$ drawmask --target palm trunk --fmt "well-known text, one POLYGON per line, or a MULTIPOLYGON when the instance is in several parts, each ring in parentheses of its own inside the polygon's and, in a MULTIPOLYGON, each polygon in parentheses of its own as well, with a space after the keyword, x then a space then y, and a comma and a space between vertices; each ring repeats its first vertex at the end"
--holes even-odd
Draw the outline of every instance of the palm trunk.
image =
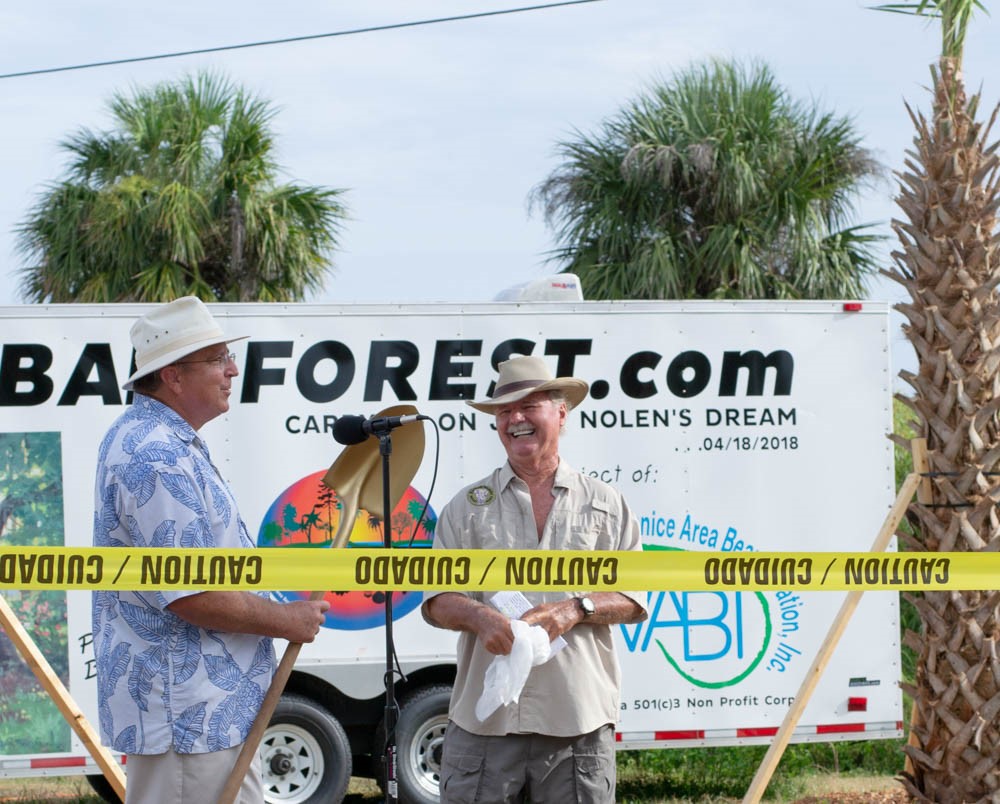
POLYGON ((238 195, 234 192, 230 197, 229 206, 230 240, 230 255, 229 274, 231 282, 238 288, 238 300, 243 303, 256 300, 256 288, 247 273, 245 257, 245 248, 246 230, 244 214, 238 195))
MULTIPOLYGON (((893 254, 896 269, 884 272, 906 288, 911 300, 896 307, 908 319, 904 329, 916 351, 920 364, 917 374, 900 373, 913 389, 913 398, 899 396, 917 416, 920 433, 926 438, 934 491, 931 504, 913 504, 907 515, 914 534, 899 533, 907 549, 919 551, 982 551, 1000 548, 1000 419, 1000 301, 996 290, 1000 277, 1000 235, 995 234, 999 201, 997 144, 987 148, 986 141, 997 111, 985 127, 975 121, 976 97, 967 100, 958 59, 942 58, 933 74, 933 117, 930 122, 909 110, 918 132, 900 178, 899 204, 905 219, 892 222, 903 248, 893 254)), ((921 633, 907 633, 904 641, 918 653, 916 679, 903 687, 914 699, 916 710, 908 753, 914 769, 903 784, 918 799, 943 803, 989 801, 1000 795, 1000 728, 996 722, 1000 707, 1000 593, 970 590, 962 592, 930 592, 912 598, 922 621, 921 633)))

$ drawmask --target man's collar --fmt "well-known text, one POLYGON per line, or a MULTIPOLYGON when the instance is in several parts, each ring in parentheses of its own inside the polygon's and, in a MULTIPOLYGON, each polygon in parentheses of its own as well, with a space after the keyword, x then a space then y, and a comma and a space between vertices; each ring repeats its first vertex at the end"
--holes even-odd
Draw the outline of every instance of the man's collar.
MULTIPOLYGON (((553 487, 568 487, 574 474, 574 470, 560 457, 555 473, 553 481, 553 487)), ((500 489, 506 488, 513 479, 518 476, 514 471, 508 459, 500 469, 499 480, 500 489)))
POLYGON ((135 392, 132 406, 142 409, 155 417, 174 430, 177 436, 185 443, 189 444, 199 437, 197 433, 185 419, 168 405, 150 396, 135 392))

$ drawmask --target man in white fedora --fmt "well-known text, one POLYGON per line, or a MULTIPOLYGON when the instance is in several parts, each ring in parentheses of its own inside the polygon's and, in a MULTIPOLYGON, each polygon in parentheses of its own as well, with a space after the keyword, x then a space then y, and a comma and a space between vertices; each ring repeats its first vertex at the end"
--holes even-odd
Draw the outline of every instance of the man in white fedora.
MULTIPOLYGON (((275 666, 271 637, 311 643, 320 629, 328 604, 320 601, 274 602, 267 595, 238 590, 214 591, 145 589, 138 592, 104 590, 93 593, 93 630, 102 743, 127 756, 126 804, 184 804, 217 801, 269 685, 275 666)), ((100 445, 95 486, 94 545, 98 547, 254 548, 228 485, 211 461, 208 448, 197 432, 204 424, 229 410, 232 379, 239 374, 228 344, 243 338, 226 335, 203 303, 192 296, 159 306, 137 320, 130 330, 137 369, 122 387, 135 392, 133 404, 114 422, 100 445)), ((262 804, 263 793, 259 759, 245 779, 237 801, 262 804)))
MULTIPOLYGON (((440 787, 442 804, 513 802, 607 803, 615 801, 615 725, 619 715, 620 670, 612 638, 612 625, 642 621, 646 616, 645 593, 601 592, 535 592, 523 589, 529 608, 519 619, 542 627, 550 640, 565 640, 566 645, 541 664, 532 667, 516 700, 499 706, 481 720, 477 708, 493 658, 511 654, 515 638, 511 620, 476 593, 453 592, 429 593, 421 612, 435 626, 459 631, 457 670, 443 750, 440 787)), ((447 549, 642 550, 637 521, 619 491, 570 467, 558 455, 558 441, 570 410, 585 399, 589 384, 574 377, 553 378, 542 358, 516 357, 500 364, 493 397, 467 404, 495 418, 497 432, 508 456, 505 464, 457 494, 442 510, 435 531, 434 547, 447 549)))

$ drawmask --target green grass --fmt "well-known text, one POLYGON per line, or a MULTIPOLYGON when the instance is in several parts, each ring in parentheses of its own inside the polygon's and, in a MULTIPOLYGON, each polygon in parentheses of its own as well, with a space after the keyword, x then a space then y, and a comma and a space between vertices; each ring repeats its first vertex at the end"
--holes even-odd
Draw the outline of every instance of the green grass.
MULTIPOLYGON (((659 804, 663 802, 707 802, 740 801, 748 788, 768 746, 743 746, 739 747, 629 751, 618 752, 618 803, 623 804, 659 804)), ((789 801, 815 791, 817 778, 821 790, 835 777, 853 776, 893 778, 902 769, 901 739, 789 745, 781 759, 767 792, 766 799, 789 801)), ((86 780, 78 776, 38 779, 0 780, 0 800, 16 801, 21 804, 104 804, 100 798, 92 794, 86 780)), ((347 800, 348 804, 368 804, 384 799, 371 782, 355 779, 347 800)))
POLYGON ((0 780, 0 801, 15 801, 21 804, 104 804, 104 800, 95 795, 83 775, 70 777, 49 777, 0 780))
MULTIPOLYGON (((749 786, 767 750, 767 746, 739 746, 725 748, 651 750, 618 752, 618 797, 620 804, 636 804, 670 797, 694 801, 726 797, 741 799, 749 786)), ((784 753, 768 787, 768 796, 786 799, 804 795, 807 777, 826 774, 876 776, 892 777, 903 768, 902 739, 800 744, 789 745, 784 753)))

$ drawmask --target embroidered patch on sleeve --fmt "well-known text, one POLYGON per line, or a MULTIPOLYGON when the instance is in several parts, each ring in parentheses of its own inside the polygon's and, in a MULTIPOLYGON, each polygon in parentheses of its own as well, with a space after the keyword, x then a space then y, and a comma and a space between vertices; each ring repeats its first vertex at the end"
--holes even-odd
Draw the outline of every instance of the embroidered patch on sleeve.
POLYGON ((478 506, 484 506, 492 503, 495 498, 495 493, 490 487, 483 485, 470 489, 467 494, 467 498, 471 504, 478 506))

